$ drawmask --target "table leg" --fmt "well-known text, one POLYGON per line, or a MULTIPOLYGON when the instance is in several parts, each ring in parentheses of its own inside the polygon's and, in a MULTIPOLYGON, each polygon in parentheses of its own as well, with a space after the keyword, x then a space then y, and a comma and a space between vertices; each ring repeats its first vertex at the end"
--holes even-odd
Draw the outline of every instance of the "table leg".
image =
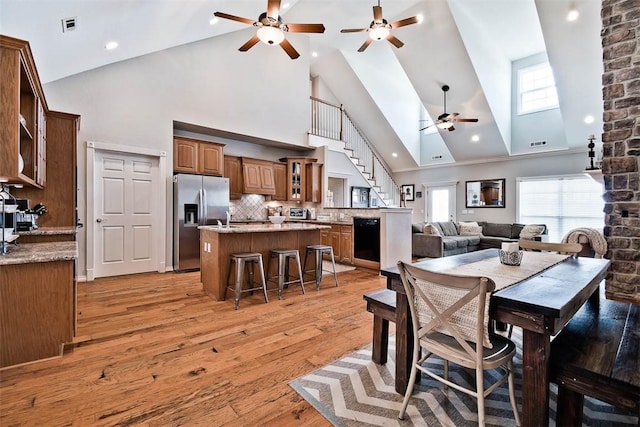
POLYGON ((541 334, 533 331, 523 330, 523 369, 522 392, 522 426, 548 426, 549 422, 549 385, 550 335, 546 332, 541 334))
POLYGON ((389 321, 379 316, 374 315, 373 332, 372 359, 375 363, 384 364, 387 362, 388 345, 389 325, 389 321))

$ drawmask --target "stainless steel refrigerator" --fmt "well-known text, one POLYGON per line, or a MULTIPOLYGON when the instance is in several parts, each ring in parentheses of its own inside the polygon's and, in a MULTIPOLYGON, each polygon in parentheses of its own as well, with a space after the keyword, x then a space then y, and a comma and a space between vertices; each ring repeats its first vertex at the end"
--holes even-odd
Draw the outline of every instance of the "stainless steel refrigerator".
POLYGON ((174 222, 174 237, 173 266, 175 271, 196 270, 200 268, 200 235, 198 225, 216 225, 218 220, 224 224, 226 220, 226 213, 229 209, 229 179, 219 177, 183 174, 175 174, 173 180, 174 222))

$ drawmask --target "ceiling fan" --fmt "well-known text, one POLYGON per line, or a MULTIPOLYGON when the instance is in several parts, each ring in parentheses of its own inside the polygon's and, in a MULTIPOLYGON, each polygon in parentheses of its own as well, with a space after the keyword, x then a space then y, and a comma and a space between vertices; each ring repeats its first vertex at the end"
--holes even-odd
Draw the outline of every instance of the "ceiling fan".
POLYGON ((213 16, 240 22, 251 25, 258 28, 257 33, 238 49, 243 52, 247 51, 256 44, 261 41, 269 45, 279 44, 291 59, 297 59, 300 55, 287 39, 285 38, 284 33, 289 32, 312 33, 322 33, 326 30, 323 24, 285 24, 279 15, 281 0, 268 0, 267 5, 267 11, 261 14, 256 21, 246 18, 236 16, 221 12, 215 12, 213 16))
POLYGON ((444 130, 452 131, 456 129, 455 128, 453 122, 478 122, 478 118, 459 118, 459 113, 446 113, 446 94, 450 88, 448 85, 443 85, 442 88, 444 100, 444 110, 443 114, 439 115, 437 121, 427 126, 420 129, 419 131, 424 130, 434 125, 444 130))
POLYGON ((378 1, 378 5, 373 7, 373 19, 368 28, 354 29, 342 29, 341 33, 364 32, 369 32, 369 37, 358 50, 358 52, 363 52, 369 45, 372 41, 386 39, 397 48, 400 48, 405 44, 390 33, 390 30, 412 24, 420 22, 419 16, 415 16, 390 23, 385 19, 383 18, 382 11, 379 0, 378 1))

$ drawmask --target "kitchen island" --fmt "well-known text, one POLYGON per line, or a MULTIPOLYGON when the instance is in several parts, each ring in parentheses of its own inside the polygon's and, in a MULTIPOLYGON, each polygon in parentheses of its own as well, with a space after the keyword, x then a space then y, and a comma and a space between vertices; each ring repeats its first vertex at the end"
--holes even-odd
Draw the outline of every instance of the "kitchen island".
POLYGON ((7 254, 0 256, 0 368, 8 366, 62 355, 63 345, 73 340, 75 329, 75 308, 76 294, 74 265, 78 255, 78 244, 74 241, 66 242, 38 243, 11 245, 7 254))
POLYGON ((302 261, 305 255, 306 245, 320 244, 320 230, 329 229, 328 225, 284 222, 282 225, 263 224, 233 225, 229 227, 207 226, 200 226, 200 253, 201 279, 204 291, 215 300, 223 300, 225 293, 226 281, 230 254, 245 252, 258 252, 262 254, 266 272, 270 249, 298 249, 302 261))

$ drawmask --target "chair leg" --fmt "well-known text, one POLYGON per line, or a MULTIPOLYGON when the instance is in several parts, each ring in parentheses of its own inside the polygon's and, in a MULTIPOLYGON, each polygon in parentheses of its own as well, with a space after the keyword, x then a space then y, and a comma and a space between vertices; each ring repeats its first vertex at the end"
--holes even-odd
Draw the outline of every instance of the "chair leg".
POLYGON ((478 426, 485 426, 485 414, 484 393, 483 372, 482 366, 476 367, 476 395, 477 399, 478 419, 478 426))
POLYGON ((337 287, 339 286, 337 276, 335 263, 333 249, 331 249, 330 252, 331 261, 333 270, 334 279, 337 287))
POLYGON ((318 250, 319 251, 314 251, 315 253, 315 278, 316 290, 320 290, 320 285, 322 278, 322 266, 323 254, 322 252, 318 250))
MULTIPOLYGON (((406 389, 404 398, 402 404, 401 409, 398 416, 399 419, 404 420, 405 415, 408 404, 414 388, 418 369, 417 364, 418 352, 415 347, 413 356, 412 365, 409 381, 406 389)), ((414 346, 419 348, 419 345, 414 346)))
POLYGON ((238 260, 236 263, 236 268, 234 296, 234 306, 236 310, 239 308, 239 302, 241 294, 242 286, 242 280, 243 272, 245 268, 245 262, 242 260, 238 260))
POLYGON ((264 271, 264 267, 261 257, 258 261, 262 286, 264 297, 265 303, 268 303, 267 289, 265 272, 264 271))
POLYGON ((518 427, 521 425, 516 401, 513 370, 513 364, 510 360, 507 365, 507 369, 509 370, 508 377, 509 394, 510 400, 514 415, 515 422, 518 427))
MULTIPOLYGON (((447 380, 449 380, 449 361, 445 359, 444 362, 444 378, 447 380)), ((448 391, 448 386, 445 382, 444 387, 445 392, 448 391)))
POLYGON ((299 254, 297 251, 295 254, 295 258, 298 271, 299 278, 302 291, 302 294, 305 294, 303 275, 301 267, 299 254))
POLYGON ((288 257, 280 255, 278 257, 278 297, 281 301, 284 287, 285 276, 286 264, 288 261, 288 257))
POLYGON ((225 286, 225 291, 223 296, 223 300, 226 300, 226 296, 229 284, 230 274, 231 276, 232 267, 234 264, 234 263, 233 259, 230 259, 228 263, 228 269, 226 277, 225 286))

